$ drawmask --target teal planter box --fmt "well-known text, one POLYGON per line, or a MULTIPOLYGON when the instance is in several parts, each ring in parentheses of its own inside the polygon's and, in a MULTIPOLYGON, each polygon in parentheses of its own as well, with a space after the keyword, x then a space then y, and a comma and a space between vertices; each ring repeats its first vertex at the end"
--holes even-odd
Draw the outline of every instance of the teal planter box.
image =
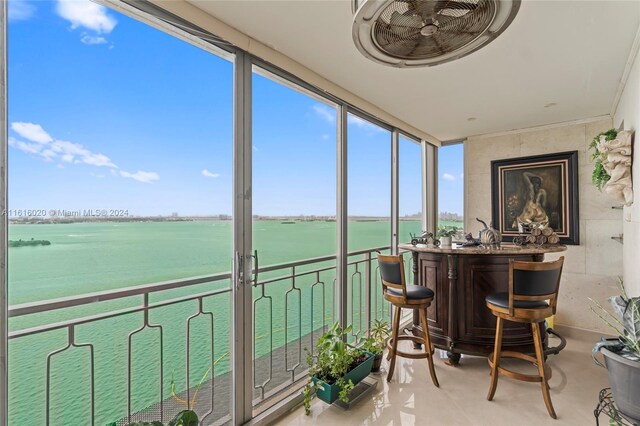
MULTIPOLYGON (((352 370, 347 373, 344 377, 345 382, 352 381, 354 385, 356 385, 369 375, 372 368, 375 355, 371 353, 363 351, 368 357, 365 361, 352 370)), ((339 396, 340 388, 337 384, 329 385, 323 381, 313 377, 312 379, 316 389, 316 396, 321 400, 329 404, 331 404, 337 400, 339 396)))

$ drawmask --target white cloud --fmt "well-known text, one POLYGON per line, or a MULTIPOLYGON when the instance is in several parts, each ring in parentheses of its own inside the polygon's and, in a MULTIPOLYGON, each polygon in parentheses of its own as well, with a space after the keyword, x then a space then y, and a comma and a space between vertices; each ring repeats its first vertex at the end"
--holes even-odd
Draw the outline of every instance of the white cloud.
POLYGON ((329 135, 328 134, 324 134, 320 137, 324 140, 328 140, 329 139, 329 135))
POLYGON ((88 45, 102 44, 106 44, 108 42, 107 39, 101 36, 93 36, 86 33, 82 35, 81 40, 82 43, 88 45))
POLYGON ((455 177, 451 174, 447 173, 443 173, 442 176, 443 179, 449 181, 454 181, 455 179, 455 177))
POLYGON ((56 10, 59 16, 67 20, 71 23, 71 29, 75 29, 82 27, 100 34, 108 34, 114 29, 117 23, 116 19, 107 13, 109 9, 88 0, 58 0, 56 10))
POLYGON ((220 176, 220 174, 218 173, 213 173, 209 171, 206 169, 205 169, 201 172, 203 176, 211 178, 216 178, 220 176))
POLYGON ((321 118, 330 123, 335 123, 336 119, 336 111, 331 109, 323 104, 315 104, 313 107, 314 112, 321 118))
MULTIPOLYGON (((93 152, 81 144, 63 140, 58 140, 50 136, 40 125, 26 122, 12 122, 11 127, 12 131, 24 138, 30 142, 20 141, 13 136, 9 137, 9 145, 28 154, 35 155, 48 162, 55 160, 60 161, 57 165, 58 168, 64 168, 64 164, 84 164, 99 167, 108 167, 112 175, 136 180, 140 182, 149 183, 159 180, 159 176, 156 172, 140 171, 133 173, 120 170, 117 173, 118 166, 107 156, 101 153, 93 152)), ((209 177, 220 176, 205 169, 202 174, 209 177)), ((106 175, 90 173, 92 176, 101 177, 106 175)))
POLYGON ((138 171, 134 173, 130 173, 125 171, 120 171, 120 176, 133 179, 145 183, 152 183, 160 178, 158 174, 154 172, 138 171))
POLYGON ((110 158, 103 154, 91 152, 91 151, 80 144, 67 141, 58 140, 54 140, 51 145, 51 149, 61 157, 62 161, 67 162, 82 163, 99 167, 104 167, 119 168, 111 160, 110 158))
POLYGON ((354 115, 349 115, 349 123, 353 123, 358 127, 371 133, 377 133, 385 130, 359 117, 354 115))
POLYGON ((42 144, 32 143, 28 143, 21 141, 17 140, 13 137, 9 137, 9 142, 8 140, 9 145, 29 154, 40 154, 42 148, 42 144))
POLYGON ((39 125, 37 124, 26 122, 13 122, 11 125, 11 129, 16 132, 20 136, 33 142, 44 144, 48 143, 53 141, 52 137, 39 125))
POLYGON ((36 9, 34 5, 23 0, 8 0, 8 17, 9 21, 22 21, 31 19, 35 15, 36 9))

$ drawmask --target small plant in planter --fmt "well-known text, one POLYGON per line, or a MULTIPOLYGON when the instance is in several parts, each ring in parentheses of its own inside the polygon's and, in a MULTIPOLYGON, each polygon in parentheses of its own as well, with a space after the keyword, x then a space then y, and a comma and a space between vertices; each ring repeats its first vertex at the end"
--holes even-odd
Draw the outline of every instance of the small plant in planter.
POLYGON ((447 227, 446 225, 438 227, 437 235, 440 239, 442 246, 447 246, 447 247, 451 246, 452 242, 452 237, 457 235, 459 230, 458 227, 454 226, 447 227))
POLYGON ((319 399, 329 404, 339 399, 344 402, 349 402, 349 394, 354 387, 370 373, 374 358, 373 354, 362 349, 346 344, 346 336, 352 330, 351 325, 343 330, 337 322, 328 332, 317 340, 317 353, 315 357, 307 351, 307 362, 309 366, 309 373, 311 380, 303 390, 305 414, 310 415, 310 405, 314 390, 319 399))
POLYGON ((376 319, 370 330, 370 337, 365 338, 360 346, 360 348, 375 355, 372 369, 371 372, 378 372, 380 369, 384 350, 386 346, 388 338, 390 334, 390 328, 389 324, 383 321, 376 319))
POLYGON ((597 365, 603 366, 595 357, 596 352, 602 352, 604 359, 614 400, 621 414, 636 424, 640 423, 640 297, 630 298, 626 293, 622 280, 620 279, 621 295, 609 298, 613 313, 611 313, 597 302, 593 300, 591 310, 618 334, 619 338, 611 339, 604 338, 594 346, 592 353, 597 365))

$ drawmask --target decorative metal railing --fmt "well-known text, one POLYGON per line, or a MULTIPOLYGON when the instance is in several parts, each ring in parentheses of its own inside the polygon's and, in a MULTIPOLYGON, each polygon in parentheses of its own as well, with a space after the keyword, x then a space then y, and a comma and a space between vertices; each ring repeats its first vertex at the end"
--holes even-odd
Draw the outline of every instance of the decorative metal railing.
MULTIPOLYGON (((64 409, 53 410, 52 402, 55 389, 56 370, 53 363, 73 350, 83 350, 88 369, 82 385, 89 388, 80 398, 65 402, 67 409, 74 410, 75 423, 123 425, 133 421, 167 420, 180 410, 190 408, 198 412, 202 425, 228 422, 231 385, 229 373, 230 336, 231 273, 223 273, 13 306, 9 307, 10 326, 10 348, 22 340, 55 333, 64 333, 66 342, 61 346, 44 352, 46 367, 43 391, 19 392, 21 387, 35 384, 12 383, 10 389, 28 398, 28 412, 9 412, 14 419, 29 417, 29 424, 66 425, 64 409), (126 365, 97 370, 111 354, 101 353, 96 344, 105 345, 103 341, 90 341, 95 334, 78 338, 78 331, 86 327, 103 328, 117 320, 126 334, 126 365), (184 378, 176 388, 173 373, 167 377, 167 353, 181 358, 184 350, 184 378), (143 377, 146 405, 133 400, 137 390, 133 382, 143 377), (161 313, 180 306, 180 320, 163 321, 161 313), (154 332, 141 355, 134 343, 154 332), (121 385, 110 383, 109 392, 103 381, 115 381, 126 367, 126 380, 121 385), (114 398, 124 402, 119 392, 126 392, 126 404, 106 403, 105 398, 114 398), (72 318, 52 322, 53 312, 65 313, 72 318), (182 337, 177 334, 177 321, 184 323, 182 337), (142 357, 142 367, 136 367, 137 358, 142 357), (36 325, 20 327, 19 321, 36 325), (184 338, 183 347, 174 342, 184 338), (194 374, 203 378, 196 384, 194 374), (131 316, 142 314, 141 321, 131 316), (167 334, 178 338, 169 341, 167 334), (151 372, 154 360, 156 372, 151 372)), ((307 368, 303 353, 305 349, 315 354, 315 340, 333 323, 335 315, 335 256, 326 256, 258 268, 253 285, 254 374, 254 404, 256 414, 284 397, 305 376, 307 368)), ((389 246, 349 252, 348 317, 353 326, 352 337, 354 342, 366 335, 373 319, 389 319, 389 305, 383 300, 375 251, 387 251, 389 246)), ((33 359, 10 357, 10 367, 26 363, 36 365, 33 359)), ((122 342, 114 341, 112 348, 121 349, 122 342)), ((411 262, 406 261, 408 277, 411 262)))

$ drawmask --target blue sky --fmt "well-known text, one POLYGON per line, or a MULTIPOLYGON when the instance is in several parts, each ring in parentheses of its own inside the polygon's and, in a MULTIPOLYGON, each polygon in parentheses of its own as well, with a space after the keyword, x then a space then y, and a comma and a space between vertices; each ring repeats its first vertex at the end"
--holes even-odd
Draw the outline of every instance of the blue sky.
MULTIPOLYGON (((11 209, 124 209, 135 215, 200 214, 231 214, 232 104, 232 63, 125 16, 88 1, 37 1, 9 0, 9 201, 11 209)), ((262 215, 335 214, 335 110, 330 106, 255 74, 253 100, 254 213, 262 215)), ((349 121, 349 214, 356 215, 389 216, 389 195, 375 188, 390 188, 390 133, 352 116, 349 121)), ((419 149, 406 140, 401 146, 401 215, 419 211, 420 179, 415 176, 420 163, 419 149)), ((461 171, 441 155, 441 182, 458 191, 461 171), (442 173, 455 177, 443 182, 442 173)))

